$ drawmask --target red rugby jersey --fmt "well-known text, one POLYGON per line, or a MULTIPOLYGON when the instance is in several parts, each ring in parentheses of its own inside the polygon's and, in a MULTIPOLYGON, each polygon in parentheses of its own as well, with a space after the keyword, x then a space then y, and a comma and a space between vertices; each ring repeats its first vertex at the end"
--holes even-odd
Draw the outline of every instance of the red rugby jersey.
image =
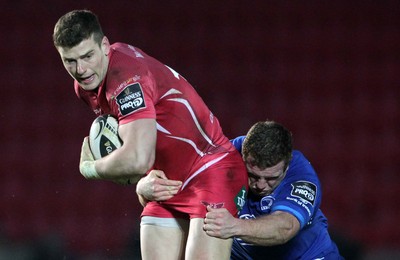
POLYGON ((75 81, 75 90, 78 96, 86 102, 97 115, 108 113, 117 117, 121 125, 137 119, 150 118, 156 119, 157 125, 157 139, 155 164, 153 168, 163 170, 169 179, 186 180, 202 167, 212 164, 214 159, 220 158, 224 153, 236 151, 222 131, 218 120, 212 113, 192 86, 185 79, 172 69, 151 57, 138 48, 122 43, 114 43, 111 47, 109 67, 105 81, 94 91, 84 91, 75 81))

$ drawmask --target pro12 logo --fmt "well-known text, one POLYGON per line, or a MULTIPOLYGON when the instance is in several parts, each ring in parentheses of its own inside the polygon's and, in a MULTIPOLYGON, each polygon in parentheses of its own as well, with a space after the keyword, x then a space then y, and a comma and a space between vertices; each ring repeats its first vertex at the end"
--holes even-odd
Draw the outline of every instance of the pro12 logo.
POLYGON ((124 90, 116 97, 116 101, 120 111, 121 115, 127 115, 141 108, 145 108, 146 107, 143 93, 140 83, 137 82, 130 85, 126 86, 124 90))
POLYGON ((304 202, 309 203, 312 205, 314 205, 317 193, 317 188, 315 184, 310 182, 304 181, 298 181, 296 182, 291 184, 292 186, 291 196, 299 198, 304 202))

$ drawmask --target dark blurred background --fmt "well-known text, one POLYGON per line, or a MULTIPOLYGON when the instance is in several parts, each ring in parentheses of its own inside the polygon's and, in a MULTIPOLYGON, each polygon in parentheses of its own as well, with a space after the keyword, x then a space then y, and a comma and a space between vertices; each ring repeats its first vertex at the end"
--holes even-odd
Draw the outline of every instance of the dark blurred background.
POLYGON ((90 9, 98 14, 105 33, 112 42, 126 42, 138 47, 176 70, 192 83, 220 121, 226 135, 230 138, 244 134, 251 125, 259 120, 272 119, 282 123, 292 130, 296 148, 302 150, 316 168, 323 186, 322 210, 328 216, 331 232, 346 259, 387 259, 399 257, 400 241, 400 189, 399 136, 400 60, 400 1, 181 1, 131 1, 67 1, 1 0, 0 5, 0 71, 2 78, 1 94, 0 223, 0 259, 139 259, 139 217, 141 208, 136 200, 135 187, 122 187, 112 183, 85 180, 77 170, 81 141, 87 134, 94 115, 74 94, 72 80, 63 67, 52 42, 53 26, 61 15, 74 9, 90 9))

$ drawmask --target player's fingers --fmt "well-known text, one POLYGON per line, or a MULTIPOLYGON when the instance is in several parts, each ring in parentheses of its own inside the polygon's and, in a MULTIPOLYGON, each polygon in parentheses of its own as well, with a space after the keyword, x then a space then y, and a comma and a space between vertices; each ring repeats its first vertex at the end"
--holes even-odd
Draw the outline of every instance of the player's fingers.
POLYGON ((157 197, 166 196, 171 196, 171 197, 176 194, 178 193, 179 189, 173 188, 169 188, 171 189, 164 189, 154 193, 157 197))
POLYGON ((81 151, 81 161, 91 160, 95 160, 93 158, 93 156, 90 150, 89 141, 88 137, 85 137, 82 144, 81 151))
POLYGON ((178 188, 171 188, 169 191, 170 194, 174 195, 178 193, 180 189, 178 188))
POLYGON ((166 186, 168 191, 179 191, 181 186, 182 185, 170 185, 166 186))
POLYGON ((158 193, 162 193, 164 192, 170 194, 175 194, 179 191, 180 187, 180 186, 163 185, 161 184, 154 184, 153 187, 153 192, 154 194, 158 193))
POLYGON ((161 179, 155 179, 154 182, 154 184, 161 185, 167 187, 168 190, 168 187, 173 188, 179 188, 182 184, 182 182, 180 181, 171 180, 161 179))
POLYGON ((165 201, 172 198, 174 196, 172 195, 165 195, 167 196, 163 196, 158 200, 161 201, 165 201))
POLYGON ((214 208, 210 205, 207 206, 207 210, 208 212, 212 212, 216 210, 218 209, 214 208))
POLYGON ((182 182, 177 180, 163 179, 158 179, 158 182, 163 184, 164 185, 174 186, 178 186, 182 185, 182 182))
POLYGON ((157 177, 163 179, 167 179, 167 178, 165 174, 162 170, 152 170, 151 172, 157 177))
POLYGON ((178 189, 174 189, 166 187, 162 188, 164 189, 158 191, 158 196, 174 195, 177 194, 179 190, 178 189))
POLYGON ((214 230, 212 225, 210 224, 205 224, 204 226, 203 224, 203 229, 206 233, 208 235, 214 237, 218 237, 218 232, 217 234, 216 230, 214 230))
POLYGON ((168 193, 164 192, 166 193, 161 193, 156 195, 155 197, 154 195, 154 200, 159 201, 164 201, 170 199, 175 195, 173 194, 168 193))
POLYGON ((179 186, 179 188, 182 184, 182 183, 181 181, 173 180, 166 180, 167 185, 172 186, 179 186))
POLYGON ((213 223, 213 221, 214 217, 212 212, 207 212, 206 215, 205 220, 204 218, 204 222, 208 224, 213 223))

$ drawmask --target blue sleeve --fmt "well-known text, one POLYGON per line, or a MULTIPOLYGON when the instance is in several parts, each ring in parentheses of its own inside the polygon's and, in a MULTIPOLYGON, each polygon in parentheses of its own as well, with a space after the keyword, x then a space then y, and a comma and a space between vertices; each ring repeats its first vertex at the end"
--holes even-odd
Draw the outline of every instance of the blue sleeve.
POLYGON ((321 200, 321 189, 319 181, 315 171, 307 159, 298 151, 293 151, 293 158, 289 165, 289 168, 286 176, 280 185, 276 189, 274 192, 276 196, 272 211, 285 211, 295 216, 299 221, 302 229, 317 211, 318 211, 321 200))
POLYGON ((230 140, 231 142, 240 153, 241 153, 242 149, 242 145, 245 138, 245 136, 240 136, 238 137, 237 137, 233 139, 230 140))

